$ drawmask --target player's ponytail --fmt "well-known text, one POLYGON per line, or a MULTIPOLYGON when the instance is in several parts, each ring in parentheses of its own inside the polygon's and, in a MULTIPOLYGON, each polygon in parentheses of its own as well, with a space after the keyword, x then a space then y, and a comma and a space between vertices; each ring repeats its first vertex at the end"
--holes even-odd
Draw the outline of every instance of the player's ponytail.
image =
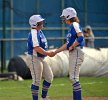
POLYGON ((78 17, 74 17, 70 19, 69 18, 70 22, 75 22, 79 23, 80 22, 78 17))

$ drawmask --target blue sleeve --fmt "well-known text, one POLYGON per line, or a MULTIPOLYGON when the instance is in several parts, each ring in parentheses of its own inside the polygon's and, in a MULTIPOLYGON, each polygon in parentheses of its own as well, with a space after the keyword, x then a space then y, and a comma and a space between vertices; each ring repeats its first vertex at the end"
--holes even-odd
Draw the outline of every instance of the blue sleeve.
POLYGON ((77 38, 77 42, 80 43, 84 40, 84 37, 82 36, 80 36, 77 38))

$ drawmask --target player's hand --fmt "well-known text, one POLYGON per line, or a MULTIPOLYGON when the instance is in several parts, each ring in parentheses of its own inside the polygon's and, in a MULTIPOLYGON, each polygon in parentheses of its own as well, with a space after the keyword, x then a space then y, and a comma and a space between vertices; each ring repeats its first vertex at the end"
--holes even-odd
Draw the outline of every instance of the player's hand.
POLYGON ((52 51, 47 51, 47 55, 50 57, 56 56, 55 55, 56 53, 52 51))
POLYGON ((73 51, 75 47, 71 46, 69 47, 69 51, 73 51))
POLYGON ((53 51, 55 52, 56 55, 58 52, 58 50, 53 51))

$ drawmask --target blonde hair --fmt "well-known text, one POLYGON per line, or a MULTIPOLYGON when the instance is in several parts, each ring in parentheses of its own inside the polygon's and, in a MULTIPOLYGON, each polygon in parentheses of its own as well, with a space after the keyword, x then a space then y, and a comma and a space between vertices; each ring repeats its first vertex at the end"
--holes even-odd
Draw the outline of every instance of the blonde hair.
POLYGON ((71 22, 75 22, 79 23, 80 21, 78 17, 74 17, 68 20, 71 22))

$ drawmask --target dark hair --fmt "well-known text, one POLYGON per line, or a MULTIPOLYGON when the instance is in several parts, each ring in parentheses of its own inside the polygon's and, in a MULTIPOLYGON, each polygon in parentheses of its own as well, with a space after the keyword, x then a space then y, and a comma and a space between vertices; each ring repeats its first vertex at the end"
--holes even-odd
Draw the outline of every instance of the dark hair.
POLYGON ((79 23, 80 22, 78 18, 79 17, 74 17, 70 19, 69 18, 70 22, 78 22, 79 23))

